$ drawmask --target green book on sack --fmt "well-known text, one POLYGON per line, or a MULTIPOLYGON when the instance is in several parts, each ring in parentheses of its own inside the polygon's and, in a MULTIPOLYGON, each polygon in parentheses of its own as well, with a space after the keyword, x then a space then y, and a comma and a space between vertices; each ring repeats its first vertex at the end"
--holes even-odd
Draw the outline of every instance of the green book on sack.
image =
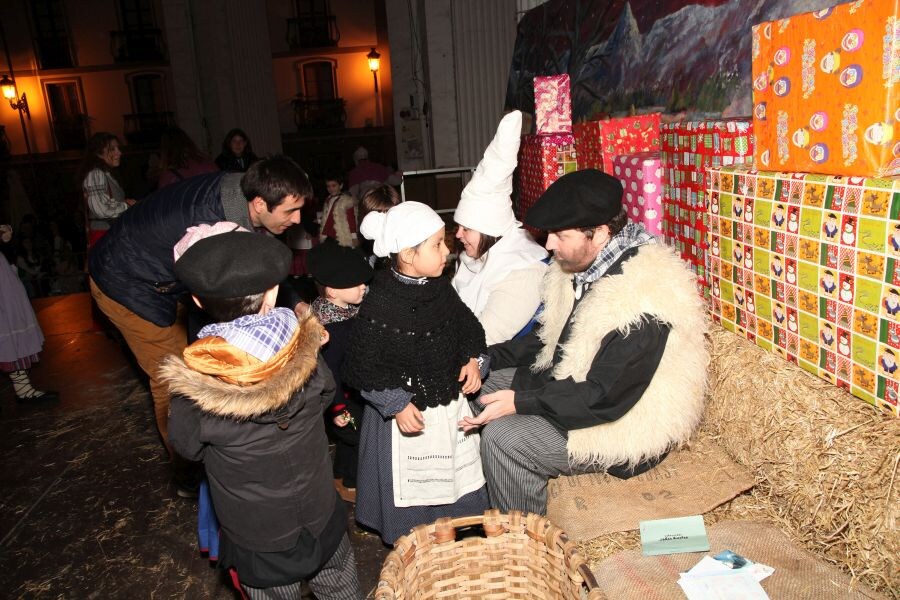
POLYGON ((702 516, 693 516, 643 521, 639 523, 643 555, 647 556, 667 554, 708 551, 710 547, 702 516))

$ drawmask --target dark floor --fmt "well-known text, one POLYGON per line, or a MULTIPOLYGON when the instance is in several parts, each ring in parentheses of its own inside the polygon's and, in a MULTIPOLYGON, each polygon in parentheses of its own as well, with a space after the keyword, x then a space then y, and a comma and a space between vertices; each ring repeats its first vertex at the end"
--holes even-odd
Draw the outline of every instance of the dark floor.
MULTIPOLYGON (((117 343, 93 326, 87 293, 43 299, 34 303, 46 340, 41 362, 32 370, 32 378, 39 387, 61 391, 61 402, 48 406, 24 406, 16 403, 8 378, 0 380, 0 569, 4 579, 2 596, 14 598, 237 598, 231 587, 196 549, 196 503, 175 496, 154 423, 149 392, 117 343)), ((351 521, 350 532, 357 559, 362 590, 372 598, 386 550, 378 537, 360 531, 351 521)))

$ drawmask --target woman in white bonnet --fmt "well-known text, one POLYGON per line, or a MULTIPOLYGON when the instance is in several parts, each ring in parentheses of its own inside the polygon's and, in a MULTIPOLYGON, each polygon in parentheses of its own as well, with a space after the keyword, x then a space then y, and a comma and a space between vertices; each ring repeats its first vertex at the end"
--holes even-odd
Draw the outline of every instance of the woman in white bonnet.
POLYGON ((517 164, 522 119, 520 111, 512 111, 501 120, 494 139, 488 147, 471 180, 464 190, 454 216, 458 228, 456 237, 462 244, 457 270, 452 282, 464 303, 472 310, 483 326, 488 346, 511 339, 530 323, 540 304, 540 283, 546 268, 547 252, 531 238, 514 216, 511 199, 513 173, 517 164))

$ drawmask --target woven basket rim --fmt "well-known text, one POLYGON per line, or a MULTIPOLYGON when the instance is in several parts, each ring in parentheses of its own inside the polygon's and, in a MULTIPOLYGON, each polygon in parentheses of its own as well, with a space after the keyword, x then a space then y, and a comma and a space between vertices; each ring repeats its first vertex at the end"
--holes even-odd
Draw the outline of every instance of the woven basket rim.
POLYGON ((603 598, 597 581, 587 562, 563 530, 551 522, 546 516, 514 510, 504 513, 496 509, 489 509, 482 514, 439 519, 432 523, 417 526, 396 541, 393 549, 385 559, 380 575, 377 591, 382 593, 378 597, 393 597, 383 595, 398 592, 391 581, 398 579, 393 575, 412 565, 420 555, 417 550, 456 542, 456 529, 481 525, 486 530, 483 539, 508 534, 512 526, 524 526, 524 533, 536 542, 558 550, 563 555, 568 577, 571 572, 577 573, 589 598, 594 599, 603 598))

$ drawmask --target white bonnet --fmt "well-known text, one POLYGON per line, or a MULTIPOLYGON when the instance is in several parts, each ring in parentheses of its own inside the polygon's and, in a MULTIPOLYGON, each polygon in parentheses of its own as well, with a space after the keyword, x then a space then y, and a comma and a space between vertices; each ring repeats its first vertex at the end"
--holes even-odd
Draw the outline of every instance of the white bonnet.
POLYGON ((381 258, 398 253, 403 249, 414 247, 431 236, 445 225, 439 215, 430 207, 418 202, 408 201, 401 203, 385 212, 370 212, 363 220, 360 226, 360 231, 364 237, 374 241, 374 253, 381 258))

